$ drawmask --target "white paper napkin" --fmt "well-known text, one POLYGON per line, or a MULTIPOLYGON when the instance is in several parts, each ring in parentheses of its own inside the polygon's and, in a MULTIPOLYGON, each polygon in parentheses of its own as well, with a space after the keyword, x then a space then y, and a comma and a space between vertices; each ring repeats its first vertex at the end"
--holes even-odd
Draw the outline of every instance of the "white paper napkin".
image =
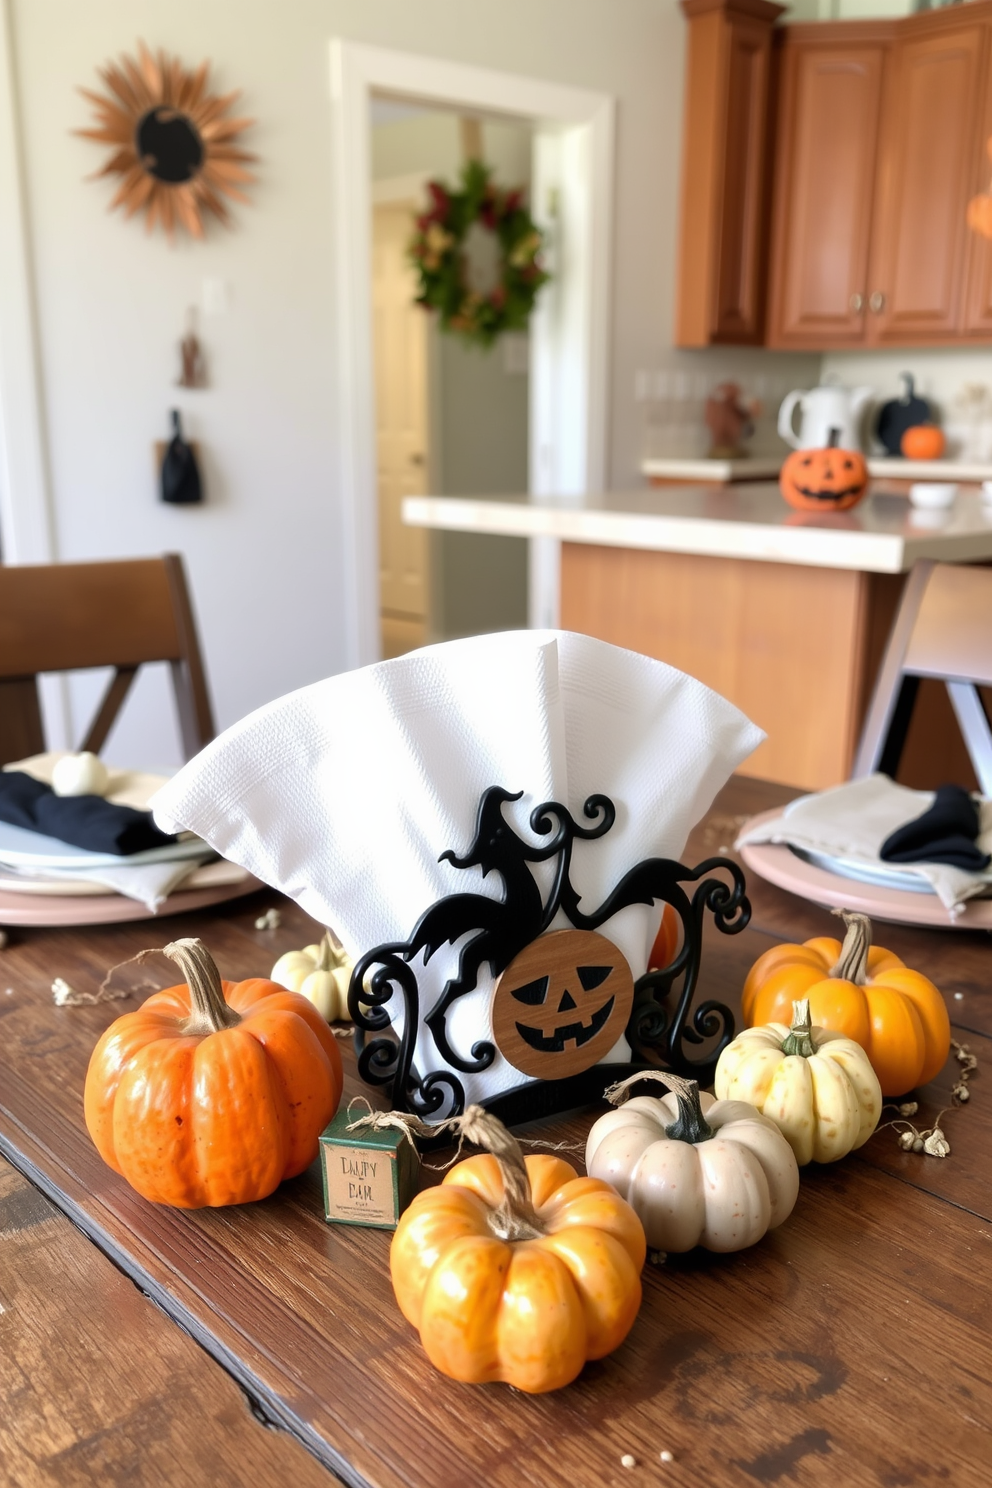
MULTIPOLYGON (((464 854, 473 841, 478 800, 490 785, 525 794, 503 812, 518 834, 534 842, 528 819, 535 805, 556 799, 581 820, 583 802, 593 792, 611 796, 618 821, 604 839, 576 844, 571 877, 587 910, 600 903, 624 872, 645 856, 680 856, 689 830, 735 767, 760 743, 764 735, 727 701, 670 667, 584 636, 548 631, 503 633, 444 644, 327 680, 276 701, 229 729, 182 769, 152 802, 156 821, 166 830, 192 829, 221 853, 296 900, 315 920, 332 925, 354 957, 383 942, 407 940, 421 914, 443 895, 467 891, 502 898, 502 880, 437 861, 447 847, 464 854)), ((477 989, 454 1003, 447 1024, 453 1043, 466 1050, 490 1033, 491 980, 485 967, 477 989)), ((636 977, 643 971, 660 912, 637 906, 602 928, 626 953, 636 977)), ((524 1079, 499 1056, 487 1072, 461 1076, 468 1100, 486 1098, 524 1079)), ((454 970, 455 951, 445 946, 420 970, 421 1005, 428 1009, 454 970)), ((418 1068, 437 1068, 438 1057, 425 1031, 418 1047, 418 1068)), ((550 864, 538 879, 546 890, 550 864)), ((628 1056, 622 1040, 614 1057, 628 1056)))
MULTIPOLYGON (((879 857, 881 845, 893 831, 924 814, 934 804, 935 792, 911 790, 878 773, 830 789, 796 799, 779 816, 741 834, 735 846, 762 842, 781 843, 851 861, 905 877, 908 887, 929 884, 946 908, 954 913, 968 899, 987 892, 992 885, 992 868, 974 873, 942 863, 892 864, 879 857)), ((977 843, 982 852, 992 851, 992 802, 982 801, 980 811, 981 834, 977 843)))

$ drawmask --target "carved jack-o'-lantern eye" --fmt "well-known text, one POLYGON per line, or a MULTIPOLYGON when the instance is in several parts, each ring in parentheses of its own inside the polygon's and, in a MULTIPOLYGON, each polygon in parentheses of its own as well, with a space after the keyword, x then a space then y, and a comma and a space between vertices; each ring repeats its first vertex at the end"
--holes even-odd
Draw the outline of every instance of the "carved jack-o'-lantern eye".
POLYGON ((591 1067, 610 1051, 624 1032, 633 1000, 633 975, 619 948, 596 932, 563 930, 541 936, 522 951, 499 978, 494 994, 492 1016, 494 1041, 508 1062, 525 1074, 546 1079, 560 1079, 591 1067))

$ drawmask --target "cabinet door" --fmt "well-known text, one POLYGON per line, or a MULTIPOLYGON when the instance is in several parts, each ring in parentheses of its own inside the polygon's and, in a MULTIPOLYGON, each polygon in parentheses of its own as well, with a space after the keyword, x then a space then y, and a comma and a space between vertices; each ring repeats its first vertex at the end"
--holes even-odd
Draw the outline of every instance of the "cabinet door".
POLYGON ((799 42, 785 47, 774 210, 769 345, 815 349, 862 344, 866 334, 867 271, 885 54, 885 44, 826 46, 799 42))
POLYGON ((952 340, 961 332, 966 239, 966 210, 974 174, 974 147, 979 125, 979 103, 987 31, 981 23, 974 23, 896 42, 885 105, 880 158, 881 188, 875 217, 869 288, 869 337, 875 344, 921 344, 952 340))
MULTIPOLYGON (((963 328, 966 336, 987 339, 992 338, 992 240, 969 230, 966 235, 966 256, 967 260, 963 328)), ((972 153, 973 174, 969 187, 969 198, 979 192, 987 193, 991 190, 992 164, 987 142, 992 133, 992 59, 987 58, 984 85, 984 115, 979 136, 974 142, 972 153)))
POLYGON ((766 234, 767 122, 769 98, 772 25, 784 8, 764 0, 680 0, 689 28, 683 132, 680 249, 676 311, 676 345, 696 348, 718 343, 759 344, 763 338, 766 234))
POLYGON ((746 18, 737 20, 729 35, 727 66, 727 107, 722 220, 717 259, 717 286, 712 340, 719 342, 757 343, 762 340, 764 302, 763 203, 766 174, 766 123, 771 48, 768 25, 746 18))

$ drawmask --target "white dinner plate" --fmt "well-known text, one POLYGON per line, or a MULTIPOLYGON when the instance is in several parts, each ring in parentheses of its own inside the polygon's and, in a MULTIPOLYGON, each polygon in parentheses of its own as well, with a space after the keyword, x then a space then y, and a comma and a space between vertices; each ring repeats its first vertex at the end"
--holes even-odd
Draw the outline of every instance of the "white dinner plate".
POLYGON ((135 854, 123 855, 95 853, 42 834, 4 822, 0 822, 0 864, 16 868, 84 868, 137 866, 201 856, 206 849, 206 845, 200 838, 193 837, 135 854))
POLYGON ((931 883, 920 875, 883 864, 866 864, 860 861, 787 844, 794 854, 817 867, 841 877, 881 887, 916 893, 931 894, 935 892, 931 883))
MULTIPOLYGON (((19 894, 31 897, 73 898, 80 897, 106 897, 113 892, 108 886, 91 880, 30 878, 20 878, 0 867, 0 895, 19 894)), ((204 865, 192 867, 188 875, 171 892, 184 892, 190 890, 210 889, 244 883, 250 876, 246 870, 231 862, 221 859, 204 865)))

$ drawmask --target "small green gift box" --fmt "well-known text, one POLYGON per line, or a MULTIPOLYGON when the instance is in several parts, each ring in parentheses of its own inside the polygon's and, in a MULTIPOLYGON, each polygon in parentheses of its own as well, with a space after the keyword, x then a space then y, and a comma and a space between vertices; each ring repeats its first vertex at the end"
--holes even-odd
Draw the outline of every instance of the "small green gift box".
POLYGON ((394 1229, 418 1188, 420 1158, 408 1134, 394 1127, 378 1128, 364 1125, 349 1131, 359 1117, 342 1108, 320 1136, 320 1145, 326 1217, 328 1222, 394 1229))

